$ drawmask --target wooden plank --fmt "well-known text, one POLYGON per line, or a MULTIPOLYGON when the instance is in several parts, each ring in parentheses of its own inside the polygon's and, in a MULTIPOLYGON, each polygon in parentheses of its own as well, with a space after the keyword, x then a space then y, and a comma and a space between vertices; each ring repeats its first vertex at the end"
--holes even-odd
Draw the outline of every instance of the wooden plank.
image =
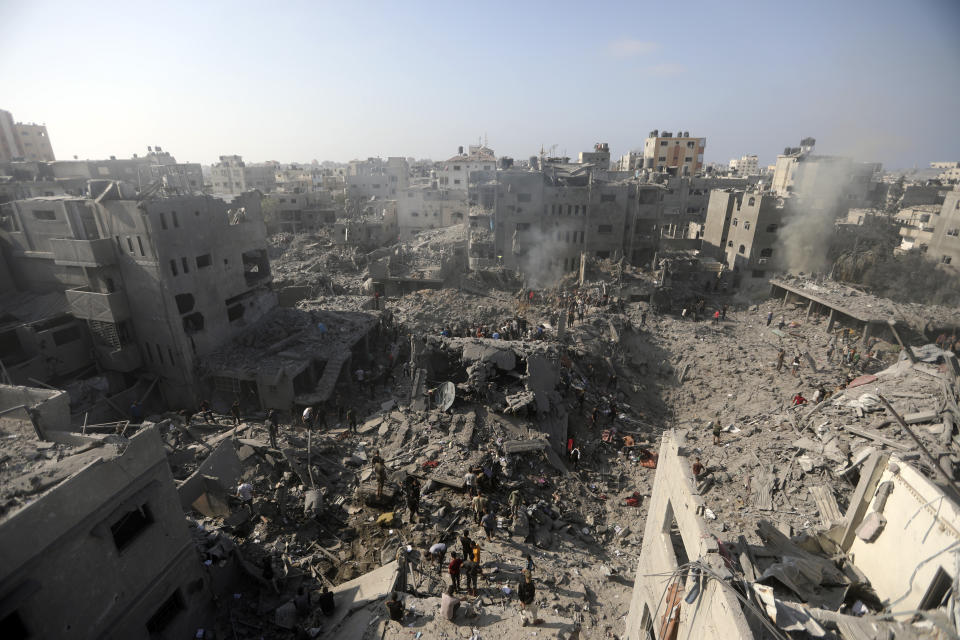
POLYGON ((809 491, 815 502, 821 519, 821 524, 827 528, 831 527, 834 523, 842 521, 843 517, 839 509, 838 505, 831 489, 824 485, 810 487, 809 491))
POLYGON ((912 447, 903 444, 884 437, 878 433, 871 430, 856 427, 848 425, 839 425, 845 430, 850 433, 882 444, 896 450, 904 452, 911 451, 912 447))

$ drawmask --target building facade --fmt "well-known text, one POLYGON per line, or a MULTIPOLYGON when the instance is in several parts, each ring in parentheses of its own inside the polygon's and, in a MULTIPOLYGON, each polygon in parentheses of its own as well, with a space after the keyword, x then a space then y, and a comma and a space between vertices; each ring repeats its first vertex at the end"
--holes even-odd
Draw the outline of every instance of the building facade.
POLYGON ((419 231, 466 223, 469 209, 468 202, 468 191, 459 189, 445 189, 430 184, 413 186, 402 191, 397 200, 397 223, 400 240, 408 239, 419 231))
POLYGON ((42 162, 55 160, 54 154, 46 126, 32 123, 22 123, 14 122, 12 114, 4 110, 0 110, 0 163, 17 160, 42 162))
POLYGON ((437 172, 438 184, 442 189, 467 191, 471 180, 471 172, 487 172, 496 171, 496 158, 493 150, 481 145, 470 145, 467 153, 463 153, 463 147, 459 148, 458 154, 441 163, 437 172))
POLYGON ((193 407, 201 390, 194 366, 197 359, 231 338, 276 305, 276 297, 270 288, 271 276, 259 194, 250 192, 229 203, 213 197, 188 195, 142 200, 134 199, 132 189, 121 183, 104 181, 90 199, 69 197, 31 199, 4 204, 7 228, 0 235, 16 287, 22 291, 65 291, 69 313, 88 325, 99 364, 105 369, 120 372, 146 371, 158 380, 166 403, 173 407, 193 407))
POLYGON ((671 132, 652 130, 645 141, 643 149, 644 168, 651 169, 659 173, 666 173, 677 176, 692 176, 699 172, 703 166, 703 158, 706 142, 706 138, 689 137, 689 132, 678 132, 676 136, 671 132))
POLYGON ((350 161, 345 178, 346 182, 347 196, 353 199, 367 200, 372 198, 385 199, 397 199, 399 193, 409 185, 409 166, 407 160, 402 157, 389 157, 385 160, 378 158, 369 158, 364 161, 350 161))
POLYGON ((749 176, 758 175, 760 172, 758 156, 754 155, 744 155, 739 158, 729 160, 729 168, 730 172, 739 176, 749 176))
POLYGON ((929 242, 928 257, 934 260, 944 268, 950 270, 955 273, 960 272, 960 187, 956 187, 951 191, 947 193, 940 211, 939 220, 936 225, 929 242))
POLYGON ((254 165, 247 165, 238 154, 228 156, 220 156, 220 161, 211 166, 211 186, 213 193, 223 195, 238 195, 253 189, 257 189, 263 193, 272 192, 276 186, 276 164, 270 163, 254 165))

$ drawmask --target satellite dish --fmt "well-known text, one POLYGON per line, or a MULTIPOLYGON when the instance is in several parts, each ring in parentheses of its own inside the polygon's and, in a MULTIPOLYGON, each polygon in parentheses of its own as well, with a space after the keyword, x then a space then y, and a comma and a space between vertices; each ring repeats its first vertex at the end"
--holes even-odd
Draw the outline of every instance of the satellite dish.
POLYGON ((449 410, 453 405, 456 395, 455 385, 451 381, 446 381, 439 386, 435 393, 435 400, 439 408, 443 411, 449 410))

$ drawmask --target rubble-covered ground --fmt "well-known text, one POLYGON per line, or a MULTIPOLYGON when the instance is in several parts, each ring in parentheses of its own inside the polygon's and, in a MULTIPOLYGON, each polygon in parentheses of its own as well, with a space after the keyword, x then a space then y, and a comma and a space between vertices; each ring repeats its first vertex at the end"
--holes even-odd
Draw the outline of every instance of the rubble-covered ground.
MULTIPOLYGON (((825 525, 810 489, 826 486, 843 511, 861 465, 873 447, 886 446, 933 474, 911 440, 880 411, 878 394, 888 398, 899 413, 916 416, 916 432, 946 465, 953 465, 950 430, 923 416, 951 401, 938 383, 938 364, 905 365, 899 347, 877 340, 855 364, 840 362, 846 347, 860 348, 858 337, 839 328, 832 336, 802 308, 769 300, 757 306, 733 304, 728 297, 706 298, 708 312, 730 305, 723 319, 694 321, 677 314, 655 315, 645 302, 603 304, 604 283, 588 285, 569 325, 565 312, 571 299, 540 291, 530 302, 509 274, 465 277, 461 288, 423 291, 381 301, 396 325, 358 361, 369 370, 385 371, 373 380, 341 379, 335 399, 323 408, 326 422, 309 435, 297 417, 281 413, 278 446, 272 446, 262 416, 247 416, 238 428, 224 415, 210 423, 198 414, 187 428, 181 416, 154 416, 166 427, 172 470, 180 482, 200 473, 225 440, 234 443, 238 465, 216 476, 211 496, 223 491, 226 508, 194 503, 190 518, 197 542, 210 567, 232 577, 213 580, 232 595, 219 609, 219 637, 322 637, 343 637, 346 628, 313 607, 304 616, 291 613, 299 586, 316 595, 325 584, 333 589, 398 559, 407 564, 404 625, 386 625, 383 599, 353 604, 368 621, 350 631, 350 638, 431 638, 616 637, 623 632, 653 479, 659 435, 668 428, 687 431, 687 444, 705 467, 698 479, 717 538, 757 540, 757 523, 766 519, 792 535, 825 525), (439 617, 439 598, 449 581, 446 568, 432 565, 424 549, 440 541, 459 551, 463 531, 480 543, 481 587, 476 597, 466 596, 453 623, 439 617), (569 434, 582 457, 577 465, 544 443, 536 425, 547 417, 521 399, 538 383, 521 359, 534 352, 550 353, 560 374, 549 409, 551 416, 568 415, 569 434), (483 487, 500 524, 490 541, 476 522, 462 479, 469 468, 492 474, 483 487), (521 627, 515 593, 525 555, 530 553, 543 624, 521 627), (445 379, 418 380, 417 367, 450 372, 458 395, 450 410, 426 405, 420 386, 438 389, 445 379), (456 354, 469 344, 517 354, 516 364, 486 364, 481 376, 456 354), (408 475, 418 477, 424 489, 418 517, 409 512, 402 487, 408 475), (378 450, 388 471, 383 497, 378 497, 372 461, 378 450), (511 519, 507 498, 516 488, 524 500, 520 515, 511 519), (253 499, 245 503, 235 494, 242 483, 252 484, 253 499), (357 416, 357 433, 348 430, 348 410, 357 416), (516 341, 489 339, 495 330, 516 341), (412 369, 406 359, 412 349, 418 361, 412 369), (776 367, 779 348, 785 353, 782 369, 776 367), (810 401, 795 406, 798 392, 810 401), (818 388, 830 395, 817 403, 818 388), (712 425, 722 428, 716 444, 712 425)), ((287 263, 328 250, 298 238, 274 270, 297 286, 312 278, 342 279, 342 291, 357 294, 366 273, 350 252, 310 258, 314 267, 295 268, 287 263), (327 268, 335 261, 342 269, 335 277, 327 268)), ((300 306, 361 308, 361 296, 318 296, 300 306)), ((934 362, 938 353, 931 347, 919 354, 934 362)))

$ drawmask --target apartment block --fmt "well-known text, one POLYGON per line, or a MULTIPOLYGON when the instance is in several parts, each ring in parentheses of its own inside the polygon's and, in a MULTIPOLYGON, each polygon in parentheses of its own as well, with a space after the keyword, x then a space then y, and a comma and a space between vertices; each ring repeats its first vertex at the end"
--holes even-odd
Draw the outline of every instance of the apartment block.
POLYGON ((110 371, 151 373, 160 383, 160 391, 169 406, 192 406, 202 392, 195 362, 276 306, 276 297, 270 287, 271 277, 259 194, 249 192, 230 203, 208 196, 188 195, 136 200, 131 187, 114 181, 97 182, 91 198, 57 197, 18 201, 4 205, 5 228, 0 236, 16 287, 22 291, 57 291, 65 293, 68 313, 88 325, 99 365, 110 371))
MULTIPOLYGON (((121 638, 143 640, 158 638, 191 638, 212 619, 210 585, 185 520, 161 438, 155 427, 139 431, 123 448, 77 434, 74 446, 59 445, 71 463, 20 463, 17 478, 5 472, 4 483, 24 483, 20 493, 32 496, 27 505, 0 513, 0 602, 4 603, 0 618, 6 638, 121 638)), ((22 458, 15 450, 5 457, 22 458)))
POLYGON ((713 190, 711 194, 703 241, 703 249, 707 254, 722 260, 735 272, 735 285, 745 278, 764 279, 770 272, 782 269, 782 249, 778 232, 796 209, 796 201, 767 192, 760 192, 732 190, 713 190))
POLYGON ((385 160, 378 158, 369 158, 364 161, 354 160, 349 163, 345 179, 348 197, 355 199, 366 200, 371 198, 388 199, 396 199, 399 193, 409 185, 409 166, 407 160, 401 157, 389 157, 385 160))
POLYGON ((960 271, 960 187, 955 187, 953 191, 947 193, 939 215, 939 219, 930 239, 927 255, 945 268, 956 272, 960 271))
POLYGON ((295 233, 311 232, 325 225, 333 225, 336 221, 336 209, 331 194, 325 191, 309 192, 291 192, 281 191, 265 195, 262 202, 264 221, 269 235, 280 232, 295 233))
POLYGON ((438 182, 440 187, 446 189, 467 191, 474 172, 487 172, 496 171, 496 157, 493 150, 481 145, 471 145, 465 154, 462 145, 456 155, 441 163, 437 173, 438 182))
POLYGON ((729 160, 729 171, 735 175, 742 176, 758 175, 760 171, 759 167, 758 156, 754 155, 745 155, 738 158, 729 160))
POLYGON ((671 132, 652 130, 644 143, 643 150, 644 168, 651 169, 659 173, 666 173, 677 176, 692 176, 699 172, 703 166, 703 158, 706 142, 706 138, 691 137, 687 131, 678 132, 676 136, 671 132))
POLYGON ((239 155, 220 156, 219 162, 211 166, 210 173, 213 193, 223 195, 236 195, 255 189, 265 193, 272 192, 276 187, 276 165, 271 163, 254 165, 247 165, 239 155))
POLYGON ((787 196, 793 195, 803 200, 803 206, 834 210, 838 217, 845 214, 848 208, 866 208, 877 205, 885 193, 880 187, 880 173, 883 166, 878 163, 866 163, 856 162, 850 158, 814 154, 815 138, 803 138, 799 147, 787 148, 777 157, 771 189, 777 194, 787 196))
POLYGON ((593 151, 589 152, 580 152, 578 156, 578 162, 581 164, 594 164, 604 171, 610 169, 611 159, 608 143, 595 143, 593 151))
POLYGON ((468 191, 460 189, 447 189, 438 187, 432 184, 412 186, 403 190, 397 198, 397 225, 400 238, 407 239, 421 230, 445 227, 465 223, 469 209, 468 202, 468 191))
POLYGON ((51 161, 56 160, 54 154, 46 126, 32 123, 24 123, 14 122, 12 114, 8 111, 0 110, 0 163, 9 162, 16 160, 25 161, 51 161))

